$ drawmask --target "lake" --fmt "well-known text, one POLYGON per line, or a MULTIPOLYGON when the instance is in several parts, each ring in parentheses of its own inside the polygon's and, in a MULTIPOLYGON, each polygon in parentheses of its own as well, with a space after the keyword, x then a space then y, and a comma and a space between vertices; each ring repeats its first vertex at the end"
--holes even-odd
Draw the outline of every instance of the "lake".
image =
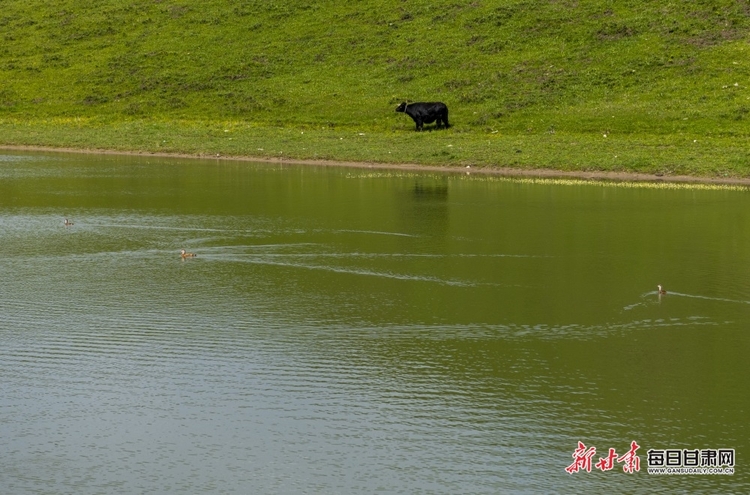
POLYGON ((431 493, 440 494, 660 492, 750 493, 750 359, 750 192, 744 189, 509 179, 486 176, 130 156, 4 152, 0 160, 0 493, 257 493, 280 494, 431 493), (681 457, 684 466, 704 455, 733 449, 734 475, 656 475, 647 473, 648 450, 681 457), (629 450, 639 457, 639 470, 628 474, 627 468, 629 450), (609 448, 623 459, 605 470, 609 448), (198 256, 183 260, 181 248, 198 256))

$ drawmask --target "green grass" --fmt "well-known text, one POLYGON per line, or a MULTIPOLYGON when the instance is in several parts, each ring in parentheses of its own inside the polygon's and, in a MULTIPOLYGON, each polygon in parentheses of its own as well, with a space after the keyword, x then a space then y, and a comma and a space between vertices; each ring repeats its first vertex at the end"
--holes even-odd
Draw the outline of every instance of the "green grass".
POLYGON ((6 0, 0 11, 0 143, 155 151, 453 165, 540 167, 568 170, 613 170, 741 177, 750 176, 750 4, 747 0, 654 2, 640 1, 374 1, 341 2, 208 0, 195 2, 101 0, 97 2, 6 0), (441 100, 449 104, 453 129, 417 134, 409 117, 393 112, 397 103, 404 100, 441 100))

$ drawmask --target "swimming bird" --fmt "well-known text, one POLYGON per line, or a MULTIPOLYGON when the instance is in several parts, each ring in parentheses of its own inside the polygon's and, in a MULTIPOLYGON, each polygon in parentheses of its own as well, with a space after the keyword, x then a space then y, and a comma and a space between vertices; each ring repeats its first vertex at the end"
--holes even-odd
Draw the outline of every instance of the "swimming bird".
POLYGON ((667 292, 667 291, 663 289, 661 285, 657 285, 658 290, 658 294, 666 294, 667 292))
POLYGON ((70 226, 74 225, 74 223, 70 221, 66 218, 65 217, 64 224, 66 226, 70 226))
POLYGON ((198 256, 195 254, 190 252, 186 252, 183 248, 181 251, 181 256, 184 260, 184 258, 194 257, 198 256))

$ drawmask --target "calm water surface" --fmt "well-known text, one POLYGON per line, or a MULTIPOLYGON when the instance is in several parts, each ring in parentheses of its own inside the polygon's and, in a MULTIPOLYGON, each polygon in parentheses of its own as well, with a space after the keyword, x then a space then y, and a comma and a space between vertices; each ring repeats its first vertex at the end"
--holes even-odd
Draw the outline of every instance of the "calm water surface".
POLYGON ((326 493, 427 493, 750 492, 750 336, 750 192, 679 190, 525 183, 460 176, 131 157, 3 153, 0 164, 0 493, 326 493), (736 449, 735 476, 658 476, 646 474, 647 449, 736 449), (619 464, 611 471, 565 473, 579 440, 597 449, 594 463, 612 447, 622 456, 634 440, 640 445, 641 472, 627 475, 619 464), (182 261, 182 247, 199 255, 182 261), (669 294, 657 296, 656 284, 664 285, 669 294))

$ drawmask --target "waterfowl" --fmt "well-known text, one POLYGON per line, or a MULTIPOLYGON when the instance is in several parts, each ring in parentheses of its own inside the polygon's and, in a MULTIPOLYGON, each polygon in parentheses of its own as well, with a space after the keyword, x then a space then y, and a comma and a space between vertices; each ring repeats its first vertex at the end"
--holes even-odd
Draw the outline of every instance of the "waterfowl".
POLYGON ((74 225, 74 223, 70 221, 66 218, 65 217, 64 224, 66 226, 70 226, 74 225))
POLYGON ((661 285, 657 285, 658 290, 658 294, 666 294, 667 292, 667 291, 663 289, 661 285))
POLYGON ((197 255, 193 253, 187 252, 183 249, 181 251, 181 257, 183 258, 196 257, 197 255))

